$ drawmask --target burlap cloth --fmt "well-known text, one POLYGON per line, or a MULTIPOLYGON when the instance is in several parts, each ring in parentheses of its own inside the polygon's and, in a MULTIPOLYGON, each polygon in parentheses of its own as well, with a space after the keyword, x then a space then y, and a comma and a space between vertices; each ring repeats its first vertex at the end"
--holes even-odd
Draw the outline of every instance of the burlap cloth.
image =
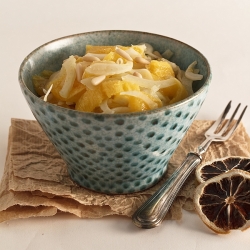
MULTIPOLYGON (((110 215, 121 215, 131 217, 134 212, 162 183, 184 159, 187 153, 194 150, 204 139, 204 133, 213 121, 194 121, 192 125, 176 151, 170 161, 167 172, 163 179, 155 186, 145 191, 126 195, 106 195, 90 191, 78 186, 72 182, 67 173, 66 166, 36 121, 16 119, 12 119, 9 135, 8 149, 4 171, 0 186, 0 222, 14 219, 38 216, 52 216, 60 212, 70 213, 82 218, 98 218, 110 215)), ((224 143, 213 143, 203 158, 203 162, 218 158, 229 156, 243 156, 250 157, 250 139, 246 132, 245 127, 241 124, 230 139, 224 143)), ((165 219, 173 219, 177 220, 181 218, 183 209, 192 211, 194 209, 192 201, 193 193, 197 183, 194 175, 191 175, 179 193, 165 219)))

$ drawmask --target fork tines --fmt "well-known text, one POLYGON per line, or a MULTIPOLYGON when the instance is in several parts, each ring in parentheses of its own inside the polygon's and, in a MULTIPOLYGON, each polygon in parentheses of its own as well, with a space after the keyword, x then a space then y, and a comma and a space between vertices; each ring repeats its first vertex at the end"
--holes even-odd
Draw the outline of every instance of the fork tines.
POLYGON ((233 113, 229 119, 226 119, 226 116, 231 108, 231 102, 233 101, 230 101, 227 105, 223 112, 216 122, 213 125, 207 132, 216 134, 219 136, 223 136, 227 137, 225 139, 229 138, 235 130, 239 124, 247 108, 247 106, 245 106, 238 119, 234 120, 235 117, 241 105, 240 102, 237 106, 233 113))

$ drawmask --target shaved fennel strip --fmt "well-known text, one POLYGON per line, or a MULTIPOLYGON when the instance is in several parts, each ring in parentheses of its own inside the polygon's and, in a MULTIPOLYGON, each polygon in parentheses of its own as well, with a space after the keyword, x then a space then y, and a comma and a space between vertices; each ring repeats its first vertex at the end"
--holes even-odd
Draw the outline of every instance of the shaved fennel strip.
POLYGON ((108 54, 100 54, 92 53, 88 53, 84 55, 86 56, 90 56, 97 57, 101 60, 105 59, 103 58, 108 54))
POLYGON ((115 111, 109 108, 107 101, 109 100, 105 99, 100 106, 100 107, 103 112, 104 113, 108 114, 112 114, 116 112, 115 111))
POLYGON ((165 88, 169 86, 174 85, 177 79, 173 78, 170 78, 166 80, 162 80, 156 81, 154 80, 144 79, 131 75, 126 75, 122 77, 122 80, 137 84, 141 87, 147 88, 151 88, 155 86, 159 87, 159 89, 161 88, 165 88))
POLYGON ((142 76, 142 78, 150 80, 154 80, 153 79, 151 72, 147 69, 132 69, 129 73, 133 74, 132 75, 136 72, 140 73, 142 76))
POLYGON ((133 66, 133 62, 129 61, 127 63, 123 64, 117 64, 114 62, 96 62, 92 64, 85 69, 85 72, 90 74, 97 75, 112 75, 124 73, 128 71, 132 70, 133 66))
POLYGON ((134 48, 130 48, 126 50, 125 50, 127 54, 129 54, 132 59, 136 58, 137 57, 141 57, 141 54, 133 49, 134 48))
POLYGON ((121 113, 125 113, 130 112, 130 109, 127 107, 120 106, 120 107, 113 108, 111 109, 108 105, 108 99, 105 99, 100 106, 100 107, 103 112, 103 113, 108 114, 121 113))
POLYGON ((92 90, 96 87, 92 84, 92 79, 95 77, 91 77, 89 78, 85 78, 80 81, 81 83, 91 90, 92 90))
POLYGON ((114 111, 114 113, 126 113, 130 112, 130 109, 127 107, 117 107, 110 110, 114 111))
POLYGON ((195 74, 195 70, 194 68, 197 63, 197 61, 195 61, 189 65, 185 72, 185 76, 189 79, 194 81, 199 80, 201 80, 203 77, 203 75, 196 73, 195 74))
POLYGON ((44 101, 47 102, 48 98, 49 95, 53 87, 53 84, 52 84, 46 93, 44 97, 44 101))
POLYGON ((62 88, 59 93, 63 98, 67 98, 73 86, 76 76, 76 59, 73 57, 75 56, 70 56, 69 58, 64 61, 63 66, 66 70, 66 77, 62 88))
POLYGON ((76 65, 76 75, 77 81, 79 81, 80 82, 82 78, 83 72, 83 68, 82 64, 78 63, 76 65))

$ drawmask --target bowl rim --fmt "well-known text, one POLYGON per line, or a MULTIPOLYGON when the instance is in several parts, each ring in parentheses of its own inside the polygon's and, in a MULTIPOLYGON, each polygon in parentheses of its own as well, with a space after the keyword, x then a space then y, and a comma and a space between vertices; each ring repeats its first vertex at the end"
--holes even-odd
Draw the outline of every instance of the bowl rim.
POLYGON ((160 113, 169 110, 169 111, 179 107, 194 99, 202 92, 207 89, 212 78, 211 67, 207 59, 201 52, 190 45, 174 38, 159 34, 149 32, 133 30, 120 30, 116 29, 114 30, 101 30, 82 32, 60 37, 47 42, 43 44, 36 48, 27 55, 23 60, 19 68, 18 74, 18 78, 20 87, 25 89, 31 93, 36 99, 40 101, 45 105, 56 107, 57 109, 70 110, 71 112, 84 114, 85 115, 91 115, 112 117, 127 116, 135 116, 146 115, 154 113, 160 113), (66 108, 44 101, 36 95, 28 88, 23 79, 22 75, 24 71, 24 67, 28 62, 31 57, 41 49, 49 45, 59 41, 64 40, 78 36, 89 35, 87 34, 104 33, 108 32, 117 32, 136 33, 148 35, 155 36, 168 39, 181 44, 188 47, 193 50, 201 56, 205 62, 208 73, 203 85, 199 90, 195 92, 191 95, 184 99, 178 102, 165 106, 151 110, 134 112, 109 114, 105 113, 98 113, 82 111, 75 110, 66 108))

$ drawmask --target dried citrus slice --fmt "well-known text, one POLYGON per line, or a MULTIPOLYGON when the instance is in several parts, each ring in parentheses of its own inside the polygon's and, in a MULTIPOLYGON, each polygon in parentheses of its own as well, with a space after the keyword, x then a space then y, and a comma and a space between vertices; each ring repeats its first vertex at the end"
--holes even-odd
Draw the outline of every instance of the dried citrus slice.
POLYGON ((197 212, 204 223, 216 233, 225 234, 229 233, 232 230, 238 229, 242 231, 250 227, 250 173, 238 169, 234 169, 210 179, 200 184, 196 189, 194 195, 194 204, 197 212))
POLYGON ((208 162, 205 163, 197 167, 196 172, 196 177, 199 182, 203 182, 211 178, 228 171, 234 169, 240 169, 245 171, 250 172, 250 158, 240 157, 235 157, 231 156, 233 157, 227 157, 218 159, 214 161, 208 162))

